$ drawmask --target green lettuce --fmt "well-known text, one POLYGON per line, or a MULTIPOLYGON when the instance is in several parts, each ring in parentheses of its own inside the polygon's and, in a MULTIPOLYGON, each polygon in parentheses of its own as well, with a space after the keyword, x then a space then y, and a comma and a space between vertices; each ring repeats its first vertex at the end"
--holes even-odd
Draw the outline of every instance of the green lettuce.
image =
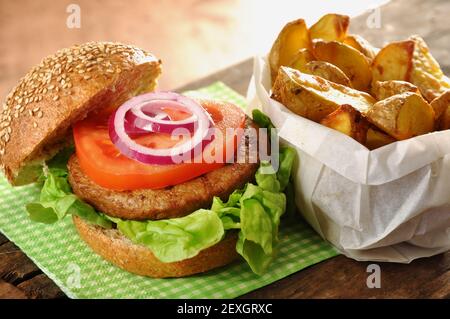
POLYGON ((148 247, 161 262, 174 262, 190 258, 196 256, 200 251, 212 246, 221 241, 225 233, 224 227, 218 214, 210 210, 200 209, 191 214, 184 217, 152 221, 142 221, 122 220, 116 218, 112 219, 117 225, 119 231, 134 242, 148 247))
POLYGON ((27 204, 26 209, 31 220, 43 223, 50 224, 62 219, 68 214, 78 216, 91 223, 106 228, 112 228, 112 223, 105 216, 95 211, 93 207, 79 199, 72 191, 67 179, 68 173, 66 166, 71 150, 69 149, 61 152, 45 165, 43 169, 43 173, 38 180, 42 185, 39 201, 27 204))
MULTIPOLYGON (((223 239, 227 231, 238 231, 237 251, 247 262, 255 274, 264 274, 277 252, 279 226, 281 217, 290 206, 287 202, 285 193, 292 196, 292 185, 290 181, 291 170, 296 152, 290 147, 280 147, 278 172, 271 168, 270 163, 262 162, 255 176, 255 183, 247 183, 244 188, 234 191, 225 202, 215 196, 210 209, 200 209, 184 217, 161 220, 133 221, 110 217, 99 212, 73 194, 67 179, 68 174, 66 166, 68 158, 67 154, 62 154, 47 164, 40 179, 43 186, 38 202, 28 204, 26 208, 32 220, 48 224, 53 223, 69 215, 75 215, 93 224, 108 228, 115 225, 120 232, 132 241, 148 248, 161 262, 175 262, 196 256, 201 251, 216 244, 223 239)), ((261 126, 274 128, 269 118, 262 113, 253 113, 255 121, 261 126)))

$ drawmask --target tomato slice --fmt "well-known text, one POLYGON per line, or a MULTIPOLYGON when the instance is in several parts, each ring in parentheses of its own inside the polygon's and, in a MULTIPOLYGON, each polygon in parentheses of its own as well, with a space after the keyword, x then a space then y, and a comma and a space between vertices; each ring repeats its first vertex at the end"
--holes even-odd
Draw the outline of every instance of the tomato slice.
MULTIPOLYGON (((99 185, 106 188, 120 191, 142 189, 154 189, 161 188, 182 183, 223 166, 222 162, 198 162, 166 165, 148 165, 129 158, 121 154, 110 139, 108 129, 108 120, 112 110, 95 114, 91 114, 88 118, 73 125, 73 132, 77 156, 82 170, 90 179, 99 185)), ((211 116, 217 129, 223 134, 224 139, 215 139, 210 143, 205 151, 209 148, 209 152, 218 152, 227 156, 234 156, 237 146, 237 137, 226 133, 226 128, 243 128, 245 124, 245 113, 239 108, 231 104, 211 101, 201 101, 202 105, 211 116), (225 150, 235 150, 231 154, 225 150)), ((151 133, 147 135, 136 137, 135 141, 140 144, 156 148, 166 148, 174 146, 174 142, 169 134, 159 133, 151 133)), ((181 118, 187 115, 170 113, 171 118, 181 118)))

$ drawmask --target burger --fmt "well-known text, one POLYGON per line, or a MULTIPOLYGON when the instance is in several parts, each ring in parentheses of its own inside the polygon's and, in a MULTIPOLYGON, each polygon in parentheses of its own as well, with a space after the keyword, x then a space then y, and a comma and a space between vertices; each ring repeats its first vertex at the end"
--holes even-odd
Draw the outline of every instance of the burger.
POLYGON ((293 149, 279 148, 279 169, 275 170, 267 161, 250 160, 249 151, 260 139, 260 135, 252 139, 245 134, 225 134, 231 129, 235 132, 251 128, 272 127, 271 121, 263 113, 256 111, 251 121, 239 107, 230 103, 192 98, 173 92, 154 92, 161 70, 161 61, 151 54, 134 46, 107 42, 92 42, 63 49, 45 58, 25 75, 7 97, 3 107, 0 125, 0 162, 5 176, 13 187, 36 182, 42 189, 39 198, 25 207, 32 221, 50 224, 70 216, 80 236, 93 251, 120 268, 136 274, 158 278, 187 276, 221 267, 243 257, 255 273, 260 274, 267 269, 276 252, 280 219, 286 209, 286 195, 294 154, 293 149), (236 161, 242 152, 244 160, 236 161))

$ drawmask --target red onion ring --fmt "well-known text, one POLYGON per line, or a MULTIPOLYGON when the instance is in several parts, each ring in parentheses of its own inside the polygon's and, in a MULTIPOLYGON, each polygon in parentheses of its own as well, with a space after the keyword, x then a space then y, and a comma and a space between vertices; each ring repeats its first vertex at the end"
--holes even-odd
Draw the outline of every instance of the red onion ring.
MULTIPOLYGON (((178 164, 174 157, 184 158, 185 155, 192 155, 192 151, 198 149, 199 145, 202 149, 214 139, 204 140, 208 135, 209 128, 212 126, 213 122, 210 116, 202 106, 195 101, 189 98, 176 93, 168 92, 160 92, 156 93, 150 93, 137 96, 127 101, 112 114, 109 120, 109 131, 110 139, 123 155, 146 164, 155 164, 159 165, 178 164), (195 130, 190 140, 168 149, 160 149, 150 148, 139 144, 130 138, 127 128, 132 129, 134 125, 127 120, 127 114, 131 113, 130 111, 147 104, 152 101, 159 101, 158 103, 162 103, 161 101, 172 101, 177 102, 179 107, 184 106, 184 110, 191 112, 196 117, 195 126, 195 130)), ((182 126, 187 123, 178 123, 178 127, 171 130, 172 134, 177 128, 189 133, 189 130, 182 126)), ((167 120, 154 118, 155 123, 169 124, 167 120)), ((184 121, 174 121, 175 123, 184 121)), ((147 135, 150 132, 146 130, 147 135)))
POLYGON ((144 102, 132 108, 130 114, 130 118, 135 127, 152 132, 159 132, 171 134, 176 128, 185 128, 192 132, 194 131, 197 117, 194 113, 189 117, 185 119, 177 121, 173 121, 160 116, 165 112, 161 110, 165 107, 169 107, 173 109, 186 111, 186 107, 179 102, 171 100, 153 100, 148 102, 144 102), (156 114, 153 116, 149 116, 149 114, 156 114))

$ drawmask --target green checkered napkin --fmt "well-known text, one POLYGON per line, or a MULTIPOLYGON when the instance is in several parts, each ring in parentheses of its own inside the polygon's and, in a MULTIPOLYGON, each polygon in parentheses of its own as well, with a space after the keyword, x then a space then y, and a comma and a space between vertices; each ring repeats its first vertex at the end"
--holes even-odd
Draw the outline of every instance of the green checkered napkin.
MULTIPOLYGON (((255 275, 246 263, 242 261, 208 273, 180 279, 153 279, 131 274, 112 265, 91 251, 79 237, 69 216, 56 224, 46 225, 30 221, 24 208, 26 204, 38 198, 39 190, 35 185, 12 188, 3 176, 0 179, 0 231, 18 246, 70 297, 75 298, 233 298, 273 282, 311 265, 336 255, 336 251, 319 237, 310 227, 303 223, 297 223, 280 229, 279 253, 268 272, 262 276, 255 275)), ((232 102, 244 107, 245 99, 222 83, 219 82, 188 94, 200 94, 206 97, 232 102)))

